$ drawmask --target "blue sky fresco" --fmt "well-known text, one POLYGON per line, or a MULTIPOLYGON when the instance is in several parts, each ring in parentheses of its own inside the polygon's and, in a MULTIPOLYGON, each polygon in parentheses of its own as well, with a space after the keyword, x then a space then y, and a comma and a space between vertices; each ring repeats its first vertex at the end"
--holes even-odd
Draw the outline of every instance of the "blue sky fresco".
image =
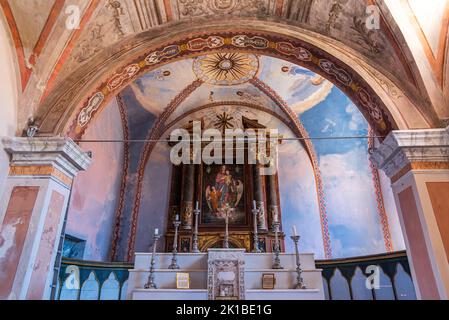
MULTIPOLYGON (((347 257, 385 252, 385 247, 377 207, 371 171, 369 165, 367 139, 355 139, 321 140, 317 139, 313 141, 318 158, 323 181, 331 239, 331 244, 334 257, 347 257)), ((312 138, 368 136, 368 124, 354 104, 339 90, 334 87, 326 100, 300 115, 300 118, 312 138)))

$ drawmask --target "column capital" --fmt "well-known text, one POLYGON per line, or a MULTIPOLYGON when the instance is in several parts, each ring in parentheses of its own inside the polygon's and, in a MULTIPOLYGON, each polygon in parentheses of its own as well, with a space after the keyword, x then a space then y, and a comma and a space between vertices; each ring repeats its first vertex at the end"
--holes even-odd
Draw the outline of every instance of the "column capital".
POLYGON ((405 173, 412 169, 440 169, 449 167, 449 127, 444 129, 408 130, 392 131, 379 146, 374 149, 371 159, 378 169, 382 169, 392 180, 396 180, 405 173))
POLYGON ((2 141, 5 151, 11 155, 11 168, 16 167, 52 167, 63 172, 72 178, 80 171, 86 170, 90 165, 92 161, 91 157, 85 152, 71 139, 67 137, 37 137, 33 138, 21 137, 4 137, 2 141))

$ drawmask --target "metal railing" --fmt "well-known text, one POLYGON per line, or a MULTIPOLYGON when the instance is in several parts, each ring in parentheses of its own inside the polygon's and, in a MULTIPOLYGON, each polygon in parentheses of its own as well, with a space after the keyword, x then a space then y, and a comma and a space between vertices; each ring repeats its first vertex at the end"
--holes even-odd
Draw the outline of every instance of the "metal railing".
POLYGON ((61 264, 55 299, 58 300, 125 300, 127 282, 129 275, 129 269, 133 268, 132 264, 125 263, 95 262, 63 258, 61 264))
POLYGON ((323 269, 323 283, 327 300, 415 300, 416 297, 406 253, 405 251, 345 259, 327 260, 316 261, 317 268, 323 269))
MULTIPOLYGON (((392 253, 353 258, 316 261, 317 268, 323 269, 323 282, 326 298, 330 300, 391 300, 416 299, 408 262, 405 252, 392 253)), ((68 259, 62 259, 55 299, 60 300, 125 300, 127 281, 129 274, 128 270, 133 268, 133 264, 96 262, 68 259)))

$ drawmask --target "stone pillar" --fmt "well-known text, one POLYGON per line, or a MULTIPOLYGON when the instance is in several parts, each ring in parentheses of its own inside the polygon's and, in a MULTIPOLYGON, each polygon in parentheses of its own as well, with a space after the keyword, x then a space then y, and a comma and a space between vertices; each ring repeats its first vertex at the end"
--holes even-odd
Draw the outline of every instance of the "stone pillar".
POLYGON ((195 184, 195 164, 185 164, 183 170, 183 176, 182 189, 183 197, 182 195, 181 216, 181 228, 188 230, 192 229, 193 219, 193 207, 195 184))
POLYGON ((266 180, 268 180, 268 192, 267 196, 269 204, 268 209, 269 217, 268 215, 269 220, 269 224, 270 230, 274 231, 273 228, 273 224, 274 216, 277 215, 279 220, 282 218, 279 215, 279 209, 277 191, 276 174, 271 174, 273 175, 268 175, 266 176, 266 180))
POLYGON ((11 155, 10 172, 1 195, 0 212, 0 299, 48 299, 50 295, 54 268, 60 236, 67 207, 73 179, 79 171, 86 170, 92 160, 70 139, 58 137, 50 138, 3 138, 4 149, 11 155))
POLYGON ((448 129, 434 129, 428 130, 392 131, 379 147, 375 149, 371 158, 378 168, 383 170, 390 178, 407 250, 408 259, 411 267, 415 287, 418 298, 425 299, 449 299, 449 266, 448 262, 449 254, 449 134, 448 129))
POLYGON ((259 210, 258 221, 258 226, 259 230, 267 230, 267 221, 265 211, 264 199, 264 195, 263 188, 264 190, 265 181, 264 176, 260 174, 260 165, 253 165, 253 172, 254 186, 253 184, 254 192, 254 199, 256 202, 257 209, 259 210))

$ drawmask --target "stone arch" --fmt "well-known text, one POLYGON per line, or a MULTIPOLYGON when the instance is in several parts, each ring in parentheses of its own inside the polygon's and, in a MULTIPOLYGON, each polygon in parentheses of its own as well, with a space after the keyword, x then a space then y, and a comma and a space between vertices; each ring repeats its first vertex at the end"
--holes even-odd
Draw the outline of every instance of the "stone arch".
POLYGON ((241 29, 232 31, 236 21, 231 20, 218 23, 208 22, 203 23, 200 29, 184 22, 177 24, 173 31, 163 35, 161 30, 148 31, 124 40, 119 44, 102 52, 92 61, 81 67, 54 89, 38 110, 37 114, 42 120, 42 135, 49 135, 67 132, 73 138, 81 137, 85 127, 76 123, 75 119, 80 119, 80 112, 87 116, 87 122, 96 115, 112 97, 129 83, 142 74, 169 62, 210 52, 231 50, 235 51, 250 52, 277 57, 305 67, 320 74, 335 84, 353 100, 377 132, 384 135, 393 129, 436 127, 438 122, 434 114, 421 112, 411 101, 406 93, 397 88, 391 81, 357 56, 355 52, 337 41, 315 36, 309 31, 273 22, 251 21, 243 19, 238 19, 241 29), (269 26, 277 32, 266 31, 269 26), (226 26, 229 31, 223 31, 226 26))

